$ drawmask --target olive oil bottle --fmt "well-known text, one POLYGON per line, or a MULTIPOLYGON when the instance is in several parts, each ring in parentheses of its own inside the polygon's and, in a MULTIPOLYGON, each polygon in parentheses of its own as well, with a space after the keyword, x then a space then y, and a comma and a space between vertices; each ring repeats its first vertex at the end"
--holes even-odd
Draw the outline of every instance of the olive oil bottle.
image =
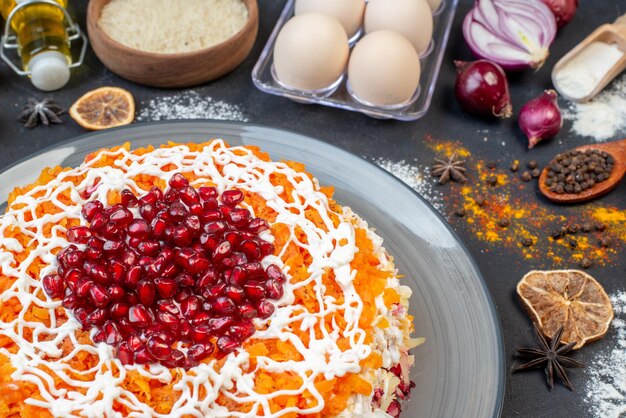
MULTIPOLYGON (((6 21, 15 7, 21 5, 11 19, 11 27, 17 37, 17 48, 24 70, 30 72, 31 82, 39 89, 49 91, 61 88, 69 81, 70 73, 69 67, 72 61, 70 45, 67 32, 64 11, 60 8, 48 3, 34 0, 0 0, 0 12, 6 21)), ((68 0, 53 0, 65 9, 68 0)))

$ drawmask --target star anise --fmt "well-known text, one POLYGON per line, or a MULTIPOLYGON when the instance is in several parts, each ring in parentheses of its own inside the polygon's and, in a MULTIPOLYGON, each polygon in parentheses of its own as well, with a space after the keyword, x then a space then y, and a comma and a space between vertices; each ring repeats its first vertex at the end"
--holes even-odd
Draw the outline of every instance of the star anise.
POLYGON ((52 123, 55 124, 59 124, 63 122, 59 117, 65 110, 50 98, 44 98, 41 102, 33 98, 28 98, 28 104, 24 106, 18 118, 19 121, 23 123, 26 128, 33 128, 40 124, 40 123, 47 126, 52 123))
POLYGON ((555 372, 559 380, 570 390, 574 390, 564 368, 585 367, 585 365, 564 355, 571 351, 576 342, 571 342, 562 346, 560 342, 564 329, 563 327, 559 328, 549 343, 535 323, 534 330, 540 346, 539 348, 518 348, 518 355, 525 357, 535 357, 532 360, 524 364, 517 366, 513 369, 514 372, 527 370, 542 367, 545 363, 545 371, 548 385, 551 390, 554 386, 554 376, 555 372))
POLYGON ((465 161, 463 160, 457 159, 457 155, 455 152, 447 161, 437 158, 434 159, 436 163, 432 166, 431 173, 432 177, 439 177, 439 184, 444 184, 451 180, 465 183, 467 180, 463 173, 467 170, 464 166, 465 161))

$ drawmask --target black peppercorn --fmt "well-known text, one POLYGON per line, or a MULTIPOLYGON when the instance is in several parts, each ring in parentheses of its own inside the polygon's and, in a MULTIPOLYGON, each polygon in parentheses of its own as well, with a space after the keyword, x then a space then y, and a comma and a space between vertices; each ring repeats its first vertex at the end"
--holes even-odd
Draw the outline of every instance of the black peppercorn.
POLYGON ((506 218, 500 218, 498 221, 498 225, 503 228, 506 228, 510 226, 510 220, 506 218))
POLYGON ((510 171, 513 172, 517 172, 519 169, 519 163, 518 161, 514 161, 511 165, 510 167, 510 171))
POLYGON ((529 247, 533 245, 533 240, 530 238, 524 238, 521 240, 521 244, 525 247, 529 247))
POLYGON ((592 265, 592 261, 589 259, 585 257, 580 262, 580 267, 587 269, 591 267, 592 265))
POLYGON ((484 197, 482 196, 477 196, 474 200, 477 205, 481 207, 485 205, 486 202, 484 197))
POLYGON ((541 173, 542 172, 538 169, 536 168, 532 170, 531 175, 534 178, 536 178, 540 177, 541 173))
POLYGON ((527 168, 532 170, 537 168, 538 167, 538 163, 534 160, 532 160, 527 163, 527 168))
POLYGON ((531 173, 527 171, 524 171, 521 176, 521 180, 525 182, 527 182, 531 180, 532 178, 531 173))
POLYGON ((456 216, 461 218, 466 216, 466 212, 465 209, 457 209, 455 212, 455 214, 456 216))

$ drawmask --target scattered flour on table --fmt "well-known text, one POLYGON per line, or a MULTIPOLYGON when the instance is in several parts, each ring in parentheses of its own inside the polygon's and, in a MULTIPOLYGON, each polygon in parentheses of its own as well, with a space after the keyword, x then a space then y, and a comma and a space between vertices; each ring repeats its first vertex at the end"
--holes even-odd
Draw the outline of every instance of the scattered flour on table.
POLYGON ((430 167, 422 167, 416 164, 411 164, 403 160, 398 162, 382 159, 376 159, 374 163, 389 172, 415 190, 435 208, 439 212, 443 214, 442 193, 436 190, 437 185, 430 176, 430 167))
POLYGON ((137 118, 138 121, 154 121, 178 119, 206 119, 239 121, 246 122, 248 118, 240 106, 202 95, 196 91, 191 90, 186 92, 174 94, 153 99, 146 102, 142 102, 140 108, 137 118))
POLYGON ((608 349, 597 357, 586 369, 589 376, 589 382, 586 388, 585 402, 590 406, 592 416, 598 418, 622 418, 626 416, 626 291, 611 296, 615 317, 612 323, 613 333, 612 341, 608 341, 609 345, 608 349))
POLYGON ((564 118, 572 122, 571 130, 578 135, 592 138, 599 142, 603 142, 609 140, 614 140, 626 133, 626 74, 615 81, 605 90, 589 102, 585 103, 570 103, 569 107, 563 111, 564 118))

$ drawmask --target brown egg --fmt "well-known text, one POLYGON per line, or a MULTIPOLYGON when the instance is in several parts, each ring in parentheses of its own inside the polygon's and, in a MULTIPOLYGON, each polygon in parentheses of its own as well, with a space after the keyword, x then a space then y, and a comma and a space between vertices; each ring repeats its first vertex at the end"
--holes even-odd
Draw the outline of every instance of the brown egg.
POLYGON ((362 25, 365 8, 365 0, 296 0, 295 7, 295 14, 299 15, 303 13, 314 12, 322 13, 336 18, 342 24, 349 38, 356 34, 362 25))
POLYGON ((394 31, 382 30, 368 34, 359 41, 354 48, 351 55, 348 68, 348 78, 352 92, 359 100, 373 105, 384 106, 400 104, 408 101, 414 94, 419 86, 420 72, 420 63, 418 55, 413 46, 406 38, 394 31))
POLYGON ((301 90, 320 90, 332 85, 343 73, 347 65, 349 54, 348 38, 344 29, 337 19, 320 13, 304 13, 290 19, 281 30, 277 38, 274 49, 274 70, 279 81, 286 86, 301 90))
POLYGON ((365 32, 370 33, 379 30, 393 30, 403 35, 412 43, 419 54, 423 54, 428 48, 432 39, 433 27, 433 22, 432 11, 427 0, 369 0, 365 14, 365 32))

